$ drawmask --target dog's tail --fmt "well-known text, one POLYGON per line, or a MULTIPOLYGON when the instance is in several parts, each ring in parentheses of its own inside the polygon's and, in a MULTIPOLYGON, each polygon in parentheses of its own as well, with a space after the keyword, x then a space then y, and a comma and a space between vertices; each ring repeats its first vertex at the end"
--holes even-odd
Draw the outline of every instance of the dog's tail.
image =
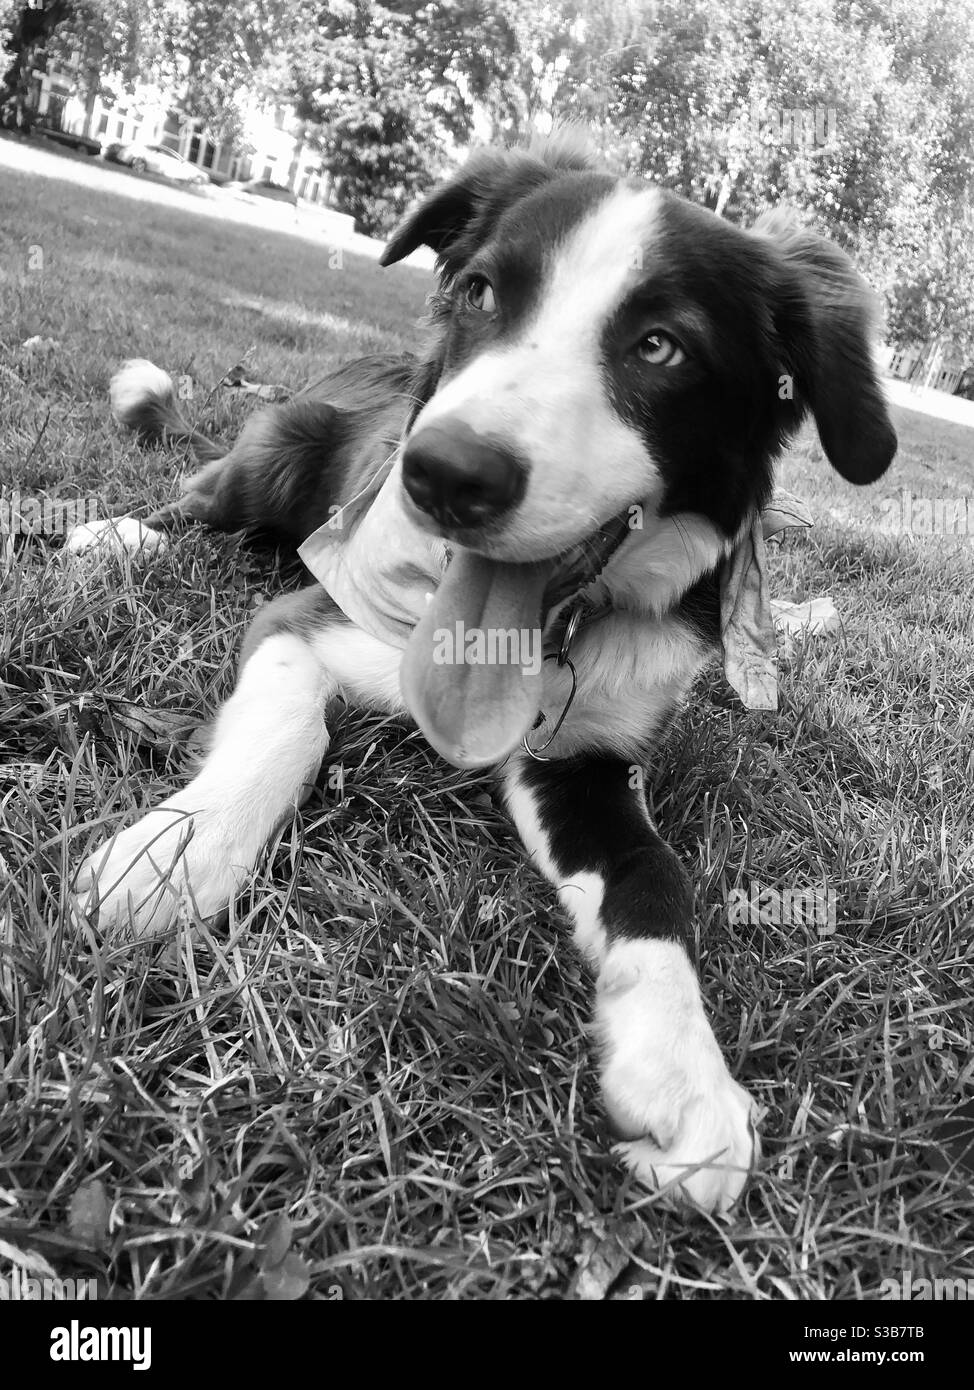
POLYGON ((111 380, 110 397, 113 413, 120 423, 137 432, 145 442, 189 443, 198 460, 203 463, 223 458, 228 450, 192 428, 178 409, 175 384, 167 373, 146 359, 127 360, 111 380))

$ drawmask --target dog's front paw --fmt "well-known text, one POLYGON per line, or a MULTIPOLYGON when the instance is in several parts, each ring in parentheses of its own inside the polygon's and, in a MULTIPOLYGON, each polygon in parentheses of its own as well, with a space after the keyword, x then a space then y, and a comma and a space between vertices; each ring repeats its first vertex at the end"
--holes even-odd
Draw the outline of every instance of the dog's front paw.
POLYGON ((148 555, 165 549, 168 540, 165 534, 146 526, 136 518, 129 516, 103 518, 75 525, 66 537, 64 548, 67 552, 78 555, 94 551, 101 555, 148 555))
POLYGON ((176 921, 183 905, 193 908, 202 918, 213 916, 227 906, 251 866, 248 856, 238 849, 222 827, 218 813, 204 805, 198 805, 190 787, 178 799, 179 805, 166 801, 90 855, 78 870, 72 895, 76 909, 91 917, 97 912, 98 925, 129 927, 139 933, 165 931, 176 921))
POLYGON ((737 1200, 760 1153, 753 1100, 731 1076, 704 1013, 696 977, 684 950, 674 942, 628 941, 611 947, 599 977, 595 1016, 603 1049, 602 1080, 603 1097, 614 1131, 625 1138, 616 1151, 644 1183, 652 1189, 667 1189, 666 1199, 684 1198, 706 1211, 726 1212, 737 1200))

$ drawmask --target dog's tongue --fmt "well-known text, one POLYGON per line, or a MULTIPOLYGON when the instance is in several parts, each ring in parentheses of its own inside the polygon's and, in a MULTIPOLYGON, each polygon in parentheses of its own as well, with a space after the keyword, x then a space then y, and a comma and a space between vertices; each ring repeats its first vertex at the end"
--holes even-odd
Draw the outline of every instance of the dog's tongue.
POLYGON ((507 756, 534 724, 541 702, 541 604, 552 566, 500 563, 458 548, 407 646, 401 664, 400 682, 406 705, 431 745, 448 761, 459 768, 477 768, 495 763, 507 756))

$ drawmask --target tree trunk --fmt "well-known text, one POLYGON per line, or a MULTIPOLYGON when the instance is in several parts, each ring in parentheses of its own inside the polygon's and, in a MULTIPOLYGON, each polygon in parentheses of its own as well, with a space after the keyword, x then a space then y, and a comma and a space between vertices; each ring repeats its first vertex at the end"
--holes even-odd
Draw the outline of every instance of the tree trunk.
POLYGON ((31 66, 37 51, 42 49, 57 28, 71 13, 71 0, 51 0, 39 8, 23 5, 13 25, 11 36, 6 45, 6 51, 14 56, 0 83, 0 124, 29 131, 33 119, 28 105, 31 66))

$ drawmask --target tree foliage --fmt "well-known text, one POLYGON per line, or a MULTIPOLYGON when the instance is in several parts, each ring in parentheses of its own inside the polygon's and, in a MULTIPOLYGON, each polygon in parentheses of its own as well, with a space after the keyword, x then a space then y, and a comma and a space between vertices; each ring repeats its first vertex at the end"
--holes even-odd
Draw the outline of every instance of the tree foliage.
POLYGON ((600 133, 606 155, 620 167, 646 175, 745 224, 764 208, 786 200, 801 209, 810 221, 851 249, 888 302, 890 337, 899 343, 940 334, 962 354, 974 350, 974 14, 962 0, 690 0, 593 0, 583 7, 587 52, 575 68, 575 89, 600 133))
POLYGON ((290 24, 295 7, 287 0, 161 0, 40 0, 40 4, 0 2, 0 29, 4 29, 11 62, 0 96, 0 113, 16 104, 14 94, 32 65, 43 59, 70 66, 77 74, 82 95, 117 99, 145 82, 172 92, 174 108, 201 120, 215 138, 233 138, 240 129, 240 97, 278 93, 288 99, 287 77, 281 71, 283 60, 296 36, 290 24))
POLYGON ((659 181, 739 222, 784 199, 855 253, 887 300, 891 337, 899 343, 937 335, 959 352, 974 353, 974 8, 968 0, 419 0, 29 0, 0 0, 0 30, 7 36, 9 65, 0 93, 0 109, 21 110, 26 72, 39 53, 77 56, 83 86, 114 94, 147 77, 170 90, 178 107, 202 119, 215 136, 234 136, 243 99, 264 98, 292 107, 333 178, 334 197, 367 231, 382 233, 472 139, 516 138, 565 116, 588 124, 610 166, 659 181))
POLYGON ((321 150, 322 162, 334 179, 334 195, 341 209, 352 214, 365 232, 380 232, 388 228, 413 198, 429 186, 445 159, 447 132, 458 123, 451 91, 438 89, 419 68, 416 31, 408 18, 390 7, 353 0, 334 0, 319 11, 317 27, 310 41, 292 60, 292 75, 300 115, 308 122, 313 142, 321 150))
POLYGON ((29 127, 31 115, 27 101, 31 64, 36 55, 42 53, 61 27, 74 17, 77 7, 71 0, 40 0, 39 4, 19 3, 5 3, 0 6, 0 36, 7 63, 0 81, 0 123, 14 127, 29 127))

